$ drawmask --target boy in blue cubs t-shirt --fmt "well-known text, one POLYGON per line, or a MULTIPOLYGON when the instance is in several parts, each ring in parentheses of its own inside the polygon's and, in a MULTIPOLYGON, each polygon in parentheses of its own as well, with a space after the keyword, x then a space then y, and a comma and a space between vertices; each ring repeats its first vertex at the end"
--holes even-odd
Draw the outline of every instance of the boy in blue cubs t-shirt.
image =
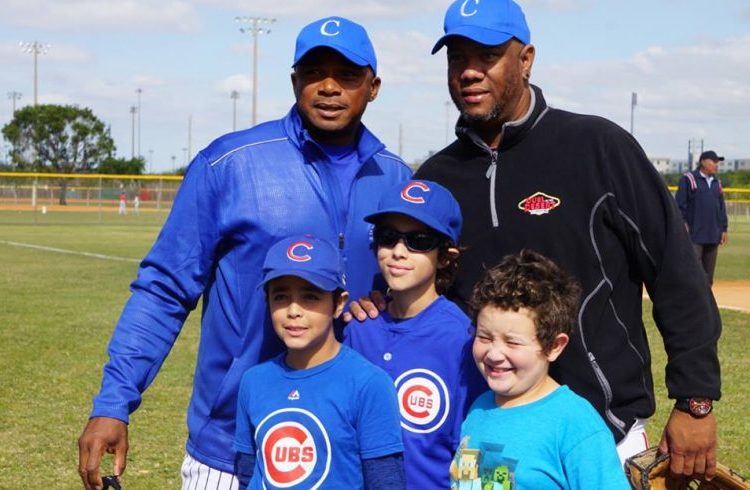
POLYGON ((307 236, 300 236, 282 240, 270 248, 264 264, 262 280, 274 330, 287 347, 287 352, 269 361, 249 369, 242 377, 238 399, 235 447, 238 453, 237 471, 241 481, 240 488, 261 489, 369 488, 386 490, 404 488, 402 445, 394 388, 388 376, 357 353, 336 341, 332 321, 339 316, 347 299, 340 256, 333 244, 307 236))
POLYGON ((613 436, 597 412, 586 400, 572 392, 567 386, 560 386, 548 374, 549 364, 558 358, 568 343, 577 314, 580 288, 563 270, 541 254, 525 249, 519 254, 506 257, 476 284, 469 306, 476 325, 472 356, 490 388, 473 403, 461 430, 462 440, 451 470, 451 489, 461 490, 566 489, 589 489, 626 490, 630 488, 617 454, 613 436))
POLYGON ((350 325, 344 330, 344 342, 390 374, 394 381, 398 396, 404 443, 404 459, 407 488, 416 490, 447 489, 449 484, 449 464, 459 441, 461 423, 473 398, 487 388, 471 358, 470 320, 458 307, 439 294, 447 289, 457 266, 458 244, 462 220, 459 206, 448 190, 436 183, 428 181, 413 181, 386 190, 379 203, 377 212, 364 218, 375 225, 373 232, 375 251, 380 269, 389 287, 390 300, 386 309, 378 318, 350 325))

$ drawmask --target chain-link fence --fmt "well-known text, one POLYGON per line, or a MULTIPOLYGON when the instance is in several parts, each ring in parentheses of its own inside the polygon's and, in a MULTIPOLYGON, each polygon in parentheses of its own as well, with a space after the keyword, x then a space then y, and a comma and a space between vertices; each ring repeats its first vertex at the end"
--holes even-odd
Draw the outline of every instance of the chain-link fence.
POLYGON ((64 174, 37 173, 0 173, 0 223, 64 223, 68 222, 83 223, 105 223, 118 222, 123 224, 161 222, 170 208, 182 180, 182 176, 140 175, 64 174))

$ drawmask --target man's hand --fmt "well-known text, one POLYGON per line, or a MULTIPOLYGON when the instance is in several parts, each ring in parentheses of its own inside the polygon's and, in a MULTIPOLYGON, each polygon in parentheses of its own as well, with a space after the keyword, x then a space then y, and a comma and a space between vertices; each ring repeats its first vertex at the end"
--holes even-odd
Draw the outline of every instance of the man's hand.
POLYGON ((378 317, 381 311, 385 311, 386 303, 385 297, 382 292, 375 290, 370 292, 369 297, 363 297, 358 300, 352 301, 349 305, 349 310, 343 314, 343 321, 348 323, 354 318, 361 322, 369 318, 373 319, 378 317))
POLYGON ((728 241, 728 232, 724 231, 726 232, 722 232, 719 244, 722 245, 726 244, 728 241))
POLYGON ((103 485, 99 468, 102 457, 105 452, 114 454, 113 475, 120 476, 125 471, 128 446, 128 433, 127 424, 117 419, 106 417, 95 417, 90 419, 78 441, 79 447, 79 464, 78 471, 86 490, 100 490, 103 485))
POLYGON ((716 448, 717 440, 716 435, 717 427, 715 415, 711 413, 702 418, 696 418, 687 413, 673 409, 665 428, 659 446, 659 453, 670 453, 670 471, 676 475, 703 477, 708 481, 714 477, 716 470, 716 448))

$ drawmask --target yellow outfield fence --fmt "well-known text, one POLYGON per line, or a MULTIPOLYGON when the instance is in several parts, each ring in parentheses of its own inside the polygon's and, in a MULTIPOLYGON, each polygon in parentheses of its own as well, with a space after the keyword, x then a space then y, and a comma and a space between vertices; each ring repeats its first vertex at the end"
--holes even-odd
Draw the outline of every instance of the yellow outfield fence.
POLYGON ((168 210, 171 206, 178 188, 182 180, 182 176, 166 175, 119 175, 0 172, 0 210, 9 211, 68 212, 107 212, 122 213, 120 201, 124 201, 125 212, 151 212, 157 210, 168 210))
MULTIPOLYGON (((183 177, 172 175, 130 175, 0 172, 0 212, 15 212, 25 215, 49 214, 96 213, 99 222, 103 221, 102 217, 110 215, 136 215, 153 213, 163 215, 171 208, 175 196, 183 177)), ((750 188, 724 188, 729 216, 750 219, 750 188)), ((669 190, 674 193, 677 187, 670 186, 669 190)))

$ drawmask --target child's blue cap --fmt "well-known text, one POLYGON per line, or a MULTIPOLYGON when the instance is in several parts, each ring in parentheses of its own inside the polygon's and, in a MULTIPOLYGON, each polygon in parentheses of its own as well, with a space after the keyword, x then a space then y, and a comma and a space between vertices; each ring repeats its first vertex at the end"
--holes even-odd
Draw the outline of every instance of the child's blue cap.
POLYGON ((386 214, 395 213, 405 215, 419 221, 438 232, 449 237, 456 245, 459 240, 462 224, 462 216, 458 202, 446 188, 435 182, 424 180, 413 180, 387 189, 381 196, 376 213, 371 214, 365 217, 365 221, 376 224, 379 217, 386 214))
POLYGON ((310 51, 319 47, 326 47, 337 51, 351 62, 359 66, 368 66, 372 69, 373 73, 377 73, 377 60, 373 46, 364 27, 350 20, 340 17, 328 17, 313 22, 302 29, 297 38, 293 66, 297 65, 302 58, 310 51))
POLYGON ((263 287, 271 280, 284 276, 295 276, 304 279, 324 291, 333 291, 339 288, 345 290, 345 279, 341 259, 336 247, 330 242, 307 235, 284 238, 276 243, 268 251, 263 266, 263 279, 258 287, 263 287))
POLYGON ((433 55, 444 46, 450 37, 459 36, 464 37, 481 44, 491 46, 500 45, 515 37, 524 44, 530 44, 530 31, 523 12, 518 4, 512 0, 456 0, 449 7, 445 14, 444 27, 445 34, 437 42, 431 51, 433 55))

